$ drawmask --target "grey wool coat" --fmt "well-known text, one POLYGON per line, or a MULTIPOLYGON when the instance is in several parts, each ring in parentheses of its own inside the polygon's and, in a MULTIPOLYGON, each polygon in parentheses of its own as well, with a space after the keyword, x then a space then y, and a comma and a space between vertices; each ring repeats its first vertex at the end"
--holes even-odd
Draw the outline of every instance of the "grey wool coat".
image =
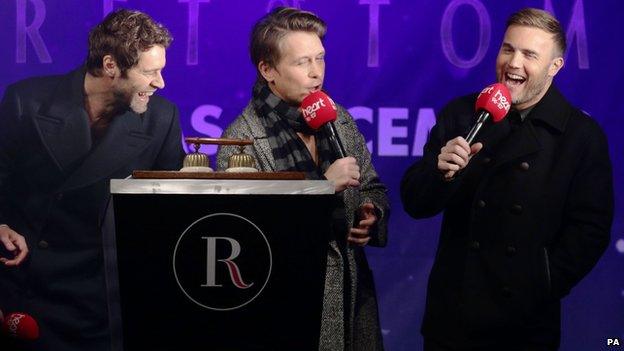
MULTIPOLYGON (((332 241, 328 250, 327 267, 319 350, 384 350, 380 330, 376 297, 372 273, 368 265, 363 247, 348 244, 346 252, 338 247, 336 241, 332 241), (349 289, 347 296, 351 296, 350 301, 344 301, 345 295, 344 289, 349 289), (344 278, 346 274, 350 278, 346 282, 344 278), (345 313, 349 322, 345 324, 345 313), (350 306, 346 312, 344 306, 350 306)), ((372 202, 376 208, 378 219, 376 228, 372 231, 369 245, 380 247, 385 246, 387 241, 387 224, 389 209, 385 186, 380 182, 377 174, 371 163, 371 158, 365 142, 353 119, 344 108, 338 106, 339 112, 335 123, 336 129, 348 155, 355 157, 360 168, 360 187, 347 189, 344 193, 345 211, 349 228, 353 225, 358 208, 365 202, 372 202)), ((251 102, 231 125, 225 131, 223 137, 253 139, 255 143, 245 151, 254 157, 257 168, 263 171, 277 171, 266 132, 251 102)), ((235 146, 222 146, 218 153, 218 168, 222 170, 227 168, 228 158, 237 151, 235 146)))

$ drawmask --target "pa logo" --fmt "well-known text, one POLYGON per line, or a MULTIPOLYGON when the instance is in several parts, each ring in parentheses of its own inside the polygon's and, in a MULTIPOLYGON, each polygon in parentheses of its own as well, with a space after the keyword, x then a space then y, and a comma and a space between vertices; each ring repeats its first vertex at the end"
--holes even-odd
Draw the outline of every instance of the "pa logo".
POLYGON ((222 311, 238 309, 250 303, 261 294, 269 280, 272 268, 272 254, 268 240, 260 228, 247 218, 232 213, 216 213, 201 218, 190 225, 180 236, 176 244, 173 255, 173 269, 176 281, 183 294, 194 303, 206 309, 222 311))

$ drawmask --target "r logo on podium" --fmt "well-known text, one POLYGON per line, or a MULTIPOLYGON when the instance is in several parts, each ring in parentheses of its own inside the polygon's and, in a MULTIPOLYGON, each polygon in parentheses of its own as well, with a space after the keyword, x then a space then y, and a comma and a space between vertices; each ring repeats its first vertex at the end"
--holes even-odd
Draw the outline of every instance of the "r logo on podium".
POLYGON ((185 297, 197 305, 210 310, 226 311, 238 309, 250 303, 260 295, 268 283, 272 269, 272 251, 267 238, 257 225, 245 217, 231 213, 214 213, 198 219, 185 229, 178 239, 173 254, 173 271, 177 284, 185 297))
POLYGON ((233 260, 239 256, 241 249, 240 243, 235 239, 227 237, 202 237, 206 242, 207 249, 206 252, 206 282, 200 286, 205 287, 220 287, 221 285, 216 283, 216 265, 217 261, 222 262, 227 266, 232 283, 239 289, 246 289, 252 286, 253 282, 249 284, 244 283, 239 267, 233 260), (218 259, 216 253, 217 240, 227 241, 231 247, 231 253, 229 257, 224 259, 218 259))

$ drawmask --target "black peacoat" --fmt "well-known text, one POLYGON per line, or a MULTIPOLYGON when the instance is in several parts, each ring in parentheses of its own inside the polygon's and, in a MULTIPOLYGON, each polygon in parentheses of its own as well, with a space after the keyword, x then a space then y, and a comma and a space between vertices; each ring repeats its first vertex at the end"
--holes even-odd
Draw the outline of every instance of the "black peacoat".
POLYGON ((109 195, 109 179, 126 178, 134 169, 180 169, 183 155, 177 107, 159 96, 151 96, 147 112, 139 115, 129 110, 113 119, 102 139, 96 145, 92 142, 88 116, 84 107, 84 67, 65 75, 34 78, 19 82, 7 88, 0 109, 0 223, 6 224, 26 238, 30 251, 27 261, 17 268, 0 267, 0 308, 6 311, 20 311, 33 315, 41 329, 39 340, 15 345, 15 349, 52 350, 106 350, 110 348, 100 225, 109 195))
POLYGON ((430 273, 425 314, 422 330, 424 336, 449 347, 470 347, 478 349, 508 349, 517 343, 545 345, 558 348, 560 336, 560 299, 591 270, 608 245, 613 214, 613 195, 612 174, 606 138, 597 123, 567 102, 555 87, 551 86, 544 97, 532 109, 522 123, 516 110, 500 123, 488 125, 477 138, 485 146, 453 180, 447 182, 437 168, 437 157, 443 144, 457 136, 465 136, 474 122, 475 95, 460 98, 447 105, 440 114, 425 146, 423 158, 407 170, 401 183, 401 196, 405 211, 415 218, 429 217, 444 211, 442 227, 434 264, 430 273))

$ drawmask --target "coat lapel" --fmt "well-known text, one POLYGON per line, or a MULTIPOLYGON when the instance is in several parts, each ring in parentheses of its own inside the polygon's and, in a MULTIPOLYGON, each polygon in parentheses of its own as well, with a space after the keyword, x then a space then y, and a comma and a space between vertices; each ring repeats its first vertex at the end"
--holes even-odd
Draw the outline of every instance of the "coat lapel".
POLYGON ((263 163, 269 168, 264 171, 275 172, 276 170, 276 166, 272 151, 265 128, 260 122, 260 118, 253 107, 254 106, 250 103, 243 112, 244 118, 249 126, 254 141, 254 145, 257 149, 258 158, 261 158, 263 163))
MULTIPOLYGON (((540 128, 545 125, 553 133, 560 133, 564 131, 568 118, 568 111, 563 106, 569 105, 558 91, 554 85, 551 85, 544 96, 533 108, 529 113, 522 125, 510 134, 509 137, 502 141, 500 147, 496 152, 496 158, 493 168, 504 164, 530 154, 537 152, 542 148, 537 135, 536 128, 540 128)), ((506 118, 503 122, 510 123, 506 118)))
POLYGON ((61 171, 67 175, 67 179, 61 187, 61 191, 72 189, 91 184, 111 175, 135 157, 149 145, 152 137, 146 133, 146 124, 150 117, 149 109, 142 117, 130 110, 114 118, 100 144, 93 149, 88 115, 84 107, 84 78, 87 70, 82 67, 65 76, 57 89, 50 102, 42 106, 39 114, 33 119, 44 145, 61 171))
POLYGON ((499 148, 495 151, 496 157, 493 167, 494 168, 524 156, 537 152, 542 149, 533 127, 530 121, 524 121, 521 127, 511 132, 506 140, 502 141, 499 148))
POLYGON ((152 139, 151 135, 146 134, 146 122, 149 117, 149 112, 141 116, 129 110, 123 114, 114 118, 100 144, 95 147, 76 170, 67 180, 62 188, 63 191, 88 185, 109 177, 117 170, 130 162, 135 158, 148 146, 152 139))
POLYGON ((33 120, 42 141, 45 147, 61 171, 67 173, 71 171, 70 167, 87 154, 91 147, 91 138, 88 121, 88 116, 84 108, 84 96, 83 89, 85 69, 78 69, 64 76, 51 100, 46 104, 44 104, 33 120))

